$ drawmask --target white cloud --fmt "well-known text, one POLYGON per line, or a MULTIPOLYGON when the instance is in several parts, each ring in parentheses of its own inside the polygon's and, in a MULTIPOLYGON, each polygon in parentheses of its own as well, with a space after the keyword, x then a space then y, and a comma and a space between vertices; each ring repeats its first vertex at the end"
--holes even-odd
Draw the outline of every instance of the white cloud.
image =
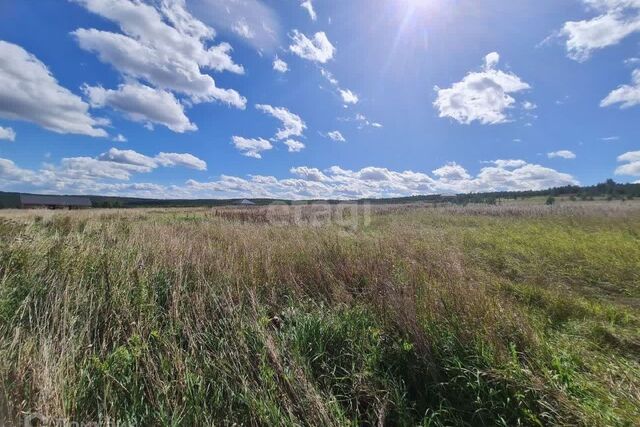
POLYGON ((301 7, 305 9, 308 13, 310 17, 313 21, 317 21, 317 15, 314 9, 312 2, 312 0, 305 0, 301 3, 301 7))
POLYGON ((288 152, 299 152, 305 148, 305 145, 301 142, 292 139, 288 139, 283 142, 288 148, 288 152))
POLYGON ((1 127, 0 125, 0 140, 4 140, 15 141, 16 135, 15 131, 12 128, 8 127, 1 127))
POLYGON ((111 162, 121 164, 139 166, 149 170, 153 169, 157 167, 156 161, 152 158, 144 155, 132 150, 120 150, 112 147, 109 151, 98 156, 96 160, 106 162, 111 162))
POLYGON ((551 152, 547 153, 547 157, 550 159, 556 158, 571 159, 575 159, 576 155, 571 151, 567 150, 558 150, 560 151, 551 152))
POLYGON ((630 35, 640 30, 640 1, 636 0, 581 0, 589 8, 599 14, 595 17, 587 20, 566 22, 561 32, 562 36, 566 37, 566 47, 569 57, 580 62, 587 60, 595 50, 602 49, 617 44, 630 35))
POLYGON ((322 76, 333 86, 334 86, 342 100, 346 104, 356 104, 359 102, 359 98, 357 94, 348 89, 344 89, 340 88, 339 82, 330 71, 323 67, 320 67, 320 71, 322 76))
POLYGON ((150 157, 131 150, 120 150, 113 148, 97 157, 73 157, 61 159, 58 165, 46 164, 39 170, 32 170, 20 168, 9 159, 0 159, 0 189, 8 189, 71 194, 114 194, 156 197, 181 196, 188 197, 187 192, 175 186, 167 187, 155 184, 125 183, 116 181, 129 181, 133 175, 149 173, 159 167, 181 166, 199 170, 206 170, 205 162, 189 154, 161 153, 154 157, 150 157))
POLYGON ((328 137, 334 141, 339 142, 346 142, 346 140, 343 135, 339 131, 335 130, 327 133, 327 137, 328 137))
POLYGON ((341 96, 343 100, 346 104, 356 104, 360 101, 357 95, 351 91, 347 89, 340 89, 339 91, 341 96))
POLYGON ((530 110, 529 111, 537 109, 537 105, 529 101, 526 101, 522 103, 522 107, 526 110, 530 110))
POLYGON ((190 180, 187 186, 205 194, 232 197, 277 197, 294 199, 307 198, 335 198, 339 199, 352 198, 405 196, 418 194, 453 193, 539 189, 578 183, 573 177, 539 165, 510 161, 514 165, 518 163, 518 167, 501 167, 496 164, 483 168, 477 176, 473 178, 461 165, 449 164, 437 169, 439 178, 435 179, 423 173, 410 171, 399 172, 379 167, 367 167, 357 171, 347 170, 334 166, 323 171, 316 168, 303 166, 293 168, 289 171, 297 178, 278 179, 274 177, 253 176, 248 179, 224 176, 220 180, 206 183, 190 180))
POLYGON ((446 164, 446 165, 432 171, 433 175, 447 181, 454 180, 466 180, 471 178, 467 171, 461 166, 454 162, 451 162, 446 164))
POLYGON ((331 84, 338 87, 339 83, 337 79, 336 79, 330 71, 326 69, 321 67, 320 71, 323 77, 331 84))
POLYGON ((300 57, 314 62, 325 63, 333 58, 335 51, 335 47, 333 46, 324 32, 318 32, 313 36, 313 40, 308 38, 297 30, 293 30, 291 37, 293 43, 289 47, 290 51, 300 57))
POLYGON ((523 81, 515 74, 495 69, 499 61, 499 55, 493 51, 485 57, 484 67, 481 71, 468 73, 461 81, 453 84, 450 88, 442 89, 436 86, 437 98, 433 105, 438 109, 440 117, 449 117, 463 124, 469 124, 475 121, 485 124, 495 124, 504 123, 510 121, 506 111, 514 107, 516 100, 510 95, 529 89, 529 85, 523 81))
POLYGON ((189 8, 198 18, 222 32, 237 34, 240 26, 241 40, 260 52, 272 53, 282 43, 281 26, 277 13, 262 0, 188 0, 189 8), (250 33, 251 37, 245 37, 250 33))
POLYGON ((207 169, 206 162, 188 153, 168 153, 162 152, 154 157, 150 157, 136 152, 132 150, 120 150, 112 147, 109 151, 98 156, 97 160, 144 167, 150 170, 160 166, 165 167, 174 167, 178 166, 203 171, 207 169))
POLYGON ((12 183, 32 181, 38 181, 38 173, 33 171, 20 168, 12 161, 8 159, 0 158, 0 187, 1 189, 3 184, 5 185, 12 183))
POLYGON ((111 139, 115 142, 127 142, 128 140, 124 135, 120 134, 119 134, 111 139))
POLYGON ((207 166, 206 162, 188 153, 167 153, 161 152, 153 159, 160 165, 166 167, 174 167, 179 166, 202 171, 207 171, 207 166))
POLYGON ((621 104, 620 108, 624 109, 632 107, 640 104, 640 69, 635 69, 632 74, 632 83, 629 85, 623 85, 614 90, 610 93, 601 101, 600 106, 605 107, 611 106, 615 104, 621 104))
POLYGON ((601 138, 602 141, 609 142, 616 141, 620 139, 620 137, 618 136, 608 136, 610 137, 605 137, 601 138))
POLYGON ((291 112, 287 109, 283 107, 275 107, 263 104, 257 104, 255 108, 281 121, 283 127, 277 131, 275 138, 279 140, 285 140, 293 136, 301 136, 306 128, 306 124, 301 118, 301 117, 291 112))
POLYGON ((617 158, 618 162, 625 163, 617 168, 615 171, 615 175, 640 176, 640 151, 635 151, 633 152, 628 152, 621 155, 617 158))
MULTIPOLYGON (((470 184, 476 187, 478 191, 537 190, 568 185, 575 185, 579 182, 569 174, 559 172, 553 169, 534 164, 529 164, 523 161, 517 162, 511 162, 511 165, 519 164, 516 166, 504 166, 500 166, 500 162, 495 161, 496 167, 484 167, 477 176, 470 184)), ((462 185, 462 189, 466 188, 462 185)))
POLYGON ((494 69, 499 63, 500 59, 500 55, 496 52, 492 52, 488 54, 487 54, 485 58, 485 69, 488 70, 494 69))
POLYGON ((285 73, 289 71, 288 65, 287 63, 276 56, 273 63, 273 69, 276 71, 281 73, 285 73))
POLYGON ((295 175, 306 180, 314 182, 318 182, 329 181, 329 179, 323 172, 316 168, 312 168, 304 166, 299 167, 290 168, 290 172, 295 175))
POLYGON ((246 101, 236 90, 218 88, 213 78, 202 70, 225 71, 244 73, 242 66, 235 64, 230 55, 231 47, 228 43, 207 46, 214 36, 214 31, 189 13, 183 0, 176 0, 157 2, 155 7, 149 4, 133 0, 73 0, 88 10, 117 24, 122 33, 80 28, 72 33, 82 49, 96 53, 101 61, 112 65, 127 78, 140 79, 161 90, 171 91, 187 96, 192 103, 219 101, 241 109, 245 107, 246 101))
POLYGON ((232 139, 234 145, 236 149, 240 151, 242 155, 258 159, 262 159, 261 151, 271 150, 273 148, 272 144, 268 140, 261 138, 251 139, 237 136, 233 136, 232 139))
POLYGON ((378 122, 372 122, 364 115, 358 112, 353 118, 347 117, 337 119, 344 122, 353 122, 357 123, 357 128, 362 129, 366 127, 381 128, 384 126, 378 122))
POLYGON ((493 164, 499 168, 504 169, 519 168, 524 166, 528 163, 526 161, 517 159, 497 159, 499 160, 490 161, 485 163, 493 164))
POLYGON ((255 33, 253 31, 249 26, 244 18, 238 21, 234 24, 232 28, 234 32, 238 35, 247 39, 251 39, 255 37, 255 33))
MULTIPOLYGON (((126 181, 134 174, 148 172, 151 168, 139 165, 140 160, 133 157, 133 163, 120 163, 108 160, 104 161, 87 157, 64 159, 58 167, 50 166, 40 170, 22 169, 9 160, 0 158, 0 189, 36 189, 40 191, 73 194, 112 194, 166 198, 249 197, 265 197, 295 199, 307 199, 324 198, 347 199, 371 197, 389 197, 425 194, 447 194, 472 192, 540 189, 578 183, 572 176, 535 164, 530 164, 521 160, 496 160, 473 176, 458 164, 450 163, 434 171, 434 178, 424 173, 411 171, 395 171, 385 168, 369 166, 356 171, 334 166, 324 170, 305 166, 295 167, 290 170, 292 177, 282 178, 256 175, 246 178, 222 175, 219 179, 208 182, 201 182, 191 179, 183 185, 166 186, 148 183, 135 183, 109 182, 113 180, 126 181)), ((113 156, 125 162, 128 156, 113 156)), ((637 155, 623 157, 638 159, 637 155)))
POLYGON ((21 120, 31 122, 51 131, 63 134, 78 134, 96 137, 107 137, 107 132, 99 127, 108 124, 105 120, 95 119, 89 113, 89 105, 79 97, 60 85, 46 66, 33 55, 17 45, 6 42, 0 40, 0 117, 12 120, 21 120))
POLYGON ((130 120, 148 125, 157 124, 163 125, 175 132, 180 133, 197 130, 197 126, 189 121, 184 112, 184 108, 171 92, 153 88, 135 83, 120 85, 116 91, 99 87, 85 86, 83 90, 89 99, 92 107, 97 108, 110 107, 123 113, 130 120))

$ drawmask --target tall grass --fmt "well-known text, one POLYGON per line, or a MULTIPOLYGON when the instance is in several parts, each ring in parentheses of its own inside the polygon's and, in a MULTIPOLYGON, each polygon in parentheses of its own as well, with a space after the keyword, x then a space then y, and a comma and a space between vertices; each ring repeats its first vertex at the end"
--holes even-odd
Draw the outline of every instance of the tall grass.
POLYGON ((401 425, 634 425, 640 417, 639 299, 640 277, 640 210, 631 202, 620 208, 544 207, 443 208, 394 206, 374 209, 370 217, 340 223, 323 207, 311 207, 295 215, 283 207, 275 212, 261 209, 83 211, 64 213, 7 211, 0 220, 0 390, 0 414, 10 423, 35 410, 50 417, 81 421, 113 420, 132 425, 401 425))

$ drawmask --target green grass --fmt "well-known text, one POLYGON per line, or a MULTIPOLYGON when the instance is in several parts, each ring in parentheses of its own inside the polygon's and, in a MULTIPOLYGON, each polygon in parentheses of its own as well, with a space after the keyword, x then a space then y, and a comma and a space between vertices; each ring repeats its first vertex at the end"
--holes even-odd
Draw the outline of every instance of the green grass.
POLYGON ((22 414, 38 411, 48 416, 86 422, 111 419, 130 425, 516 425, 637 425, 640 413, 640 216, 634 207, 623 211, 559 207, 542 211, 525 207, 457 208, 383 207, 356 227, 336 222, 314 225, 304 212, 302 223, 268 224, 262 211, 178 209, 52 213, 33 212, 7 213, 0 221, 0 390, 0 410, 20 424, 22 414))

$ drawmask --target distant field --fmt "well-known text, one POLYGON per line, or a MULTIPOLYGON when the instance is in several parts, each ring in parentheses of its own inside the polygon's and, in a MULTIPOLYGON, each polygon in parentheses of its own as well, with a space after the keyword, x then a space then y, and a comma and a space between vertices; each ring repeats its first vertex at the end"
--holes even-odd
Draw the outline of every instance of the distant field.
POLYGON ((561 202, 546 207, 542 199, 535 204, 514 202, 496 206, 436 207, 421 205, 248 208, 93 210, 68 212, 4 210, 0 215, 0 424, 21 423, 24 415, 37 412, 54 419, 94 422, 108 419, 129 425, 424 425, 536 425, 633 426, 640 420, 640 202, 561 202))

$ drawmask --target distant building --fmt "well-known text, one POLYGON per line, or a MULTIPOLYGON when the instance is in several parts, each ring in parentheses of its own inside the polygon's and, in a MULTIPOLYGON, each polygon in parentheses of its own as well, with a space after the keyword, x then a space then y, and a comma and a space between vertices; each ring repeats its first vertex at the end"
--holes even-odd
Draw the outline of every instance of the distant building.
POLYGON ((249 200, 245 199, 241 201, 237 204, 247 206, 251 206, 255 205, 255 203, 249 200))
POLYGON ((34 209, 38 208, 55 209, 75 209, 90 208, 92 207, 92 203, 90 199, 86 197, 68 196, 42 195, 36 195, 20 194, 20 207, 24 209, 34 209))

